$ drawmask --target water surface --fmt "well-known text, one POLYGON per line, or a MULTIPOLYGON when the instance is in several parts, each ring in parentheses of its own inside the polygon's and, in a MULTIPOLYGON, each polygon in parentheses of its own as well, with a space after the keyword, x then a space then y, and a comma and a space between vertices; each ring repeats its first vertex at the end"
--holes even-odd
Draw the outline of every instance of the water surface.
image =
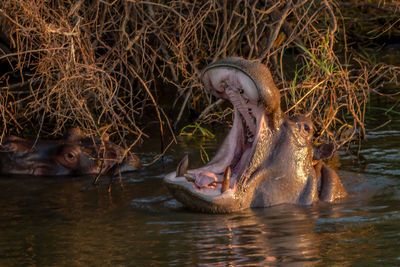
MULTIPOLYGON (((161 182, 164 174, 173 171, 185 152, 189 151, 191 168, 201 165, 199 149, 201 144, 211 156, 222 140, 226 131, 221 125, 217 130, 217 138, 213 140, 182 138, 163 160, 142 171, 125 175, 121 182, 113 182, 111 193, 107 193, 108 179, 104 179, 98 187, 90 187, 91 177, 56 178, 2 177, 0 181, 0 266, 90 266, 209 265, 279 265, 283 263, 303 266, 360 265, 376 266, 389 265, 400 265, 400 121, 394 117, 391 124, 369 134, 358 154, 355 146, 351 153, 340 152, 340 174, 351 196, 342 203, 331 204, 321 203, 305 207, 289 205, 283 205, 262 209, 252 209, 228 215, 215 215, 195 213, 184 209, 168 193, 161 182)), ((141 148, 144 161, 150 161, 158 149, 159 144, 155 140, 141 148)))

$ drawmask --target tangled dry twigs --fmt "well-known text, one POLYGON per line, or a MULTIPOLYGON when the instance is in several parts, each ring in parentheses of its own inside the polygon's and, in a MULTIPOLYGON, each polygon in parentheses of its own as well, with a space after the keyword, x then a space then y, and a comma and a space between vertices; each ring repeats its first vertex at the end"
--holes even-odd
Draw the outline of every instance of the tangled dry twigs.
MULTIPOLYGON (((280 86, 288 114, 306 113, 312 116, 318 127, 321 139, 330 139, 341 145, 364 132, 364 108, 371 88, 370 81, 378 76, 384 79, 399 73, 399 69, 391 66, 372 66, 350 52, 341 6, 347 3, 328 1, 252 1, 248 0, 232 1, 160 1, 119 1, 3 0, 0 9, 3 53, 0 57, 0 63, 9 65, 7 70, 0 78, 1 88, 0 109, 2 136, 10 132, 19 133, 31 129, 36 133, 57 134, 70 125, 78 125, 95 134, 113 133, 112 138, 120 140, 127 147, 131 147, 146 134, 142 130, 149 119, 158 121, 160 134, 173 136, 173 127, 177 127, 187 107, 199 113, 215 101, 202 87, 198 79, 200 69, 210 62, 225 56, 240 56, 251 59, 257 59, 269 64, 276 74, 276 81, 280 86), (339 134, 346 131, 346 135, 339 134)), ((396 31, 394 18, 386 18, 386 31, 396 31)), ((395 12, 399 9, 386 10, 384 5, 379 12, 395 12)))

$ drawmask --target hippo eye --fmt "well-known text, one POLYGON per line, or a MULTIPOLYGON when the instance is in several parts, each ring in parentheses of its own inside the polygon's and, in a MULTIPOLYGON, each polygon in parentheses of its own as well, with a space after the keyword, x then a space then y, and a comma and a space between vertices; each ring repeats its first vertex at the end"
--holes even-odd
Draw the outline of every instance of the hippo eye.
POLYGON ((308 133, 310 133, 310 128, 308 124, 304 124, 304 130, 308 133))
POLYGON ((64 154, 64 158, 67 162, 72 163, 74 163, 76 161, 77 157, 76 153, 72 152, 74 151, 70 151, 64 154))

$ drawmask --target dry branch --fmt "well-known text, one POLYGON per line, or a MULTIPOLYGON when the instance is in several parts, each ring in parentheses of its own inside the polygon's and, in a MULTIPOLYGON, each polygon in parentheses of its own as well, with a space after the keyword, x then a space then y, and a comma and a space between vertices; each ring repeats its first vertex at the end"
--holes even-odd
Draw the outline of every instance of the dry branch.
MULTIPOLYGON (((158 121, 160 135, 172 135, 172 125, 177 126, 181 124, 188 106, 192 107, 204 118, 212 108, 207 106, 215 101, 199 82, 199 70, 212 61, 224 56, 239 56, 273 63, 273 69, 279 74, 275 80, 280 86, 286 110, 290 113, 305 113, 310 115, 316 123, 321 139, 329 139, 341 144, 348 142, 351 138, 341 138, 339 132, 344 127, 351 127, 352 137, 364 132, 364 107, 370 91, 379 91, 379 81, 386 83, 399 82, 392 77, 399 74, 399 69, 392 66, 374 65, 362 59, 347 46, 342 6, 346 6, 346 12, 358 12, 348 7, 363 8, 359 2, 307 1, 252 1, 248 0, 222 1, 141 1, 125 0, 119 1, 3 0, 0 7, 1 31, 9 40, 1 45, 8 47, 11 52, 0 55, 0 59, 6 59, 10 66, 8 71, 0 75, 1 98, 0 109, 2 136, 7 133, 22 134, 28 129, 37 134, 58 134, 71 125, 84 127, 87 132, 102 135, 106 131, 129 148, 147 134, 143 132, 147 121, 158 121), (344 49, 339 50, 335 47, 339 40, 344 40, 344 49), (27 89, 25 81, 38 81, 27 89), (345 61, 338 59, 337 53, 344 54, 345 61), (166 103, 164 98, 169 98, 172 103, 166 103), (166 95, 176 95, 170 98, 166 95)), ((394 2, 381 5, 365 4, 366 8, 372 8, 381 12, 398 12, 400 6, 394 2)), ((378 32, 383 34, 397 34, 396 20, 387 16, 385 25, 378 32)), ((350 22, 350 31, 358 24, 350 22)))

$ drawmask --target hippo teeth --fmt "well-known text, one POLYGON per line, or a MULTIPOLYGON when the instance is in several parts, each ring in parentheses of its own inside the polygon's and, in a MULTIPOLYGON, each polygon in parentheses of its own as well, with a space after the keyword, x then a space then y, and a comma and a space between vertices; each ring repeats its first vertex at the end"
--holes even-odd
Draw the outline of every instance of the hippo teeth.
POLYGON ((185 176, 186 178, 185 174, 187 173, 188 163, 188 155, 186 154, 180 162, 177 167, 176 174, 177 177, 181 176, 185 176))
POLYGON ((248 142, 253 142, 254 140, 254 135, 253 133, 250 129, 245 122, 244 120, 243 122, 246 127, 246 137, 248 142))
POLYGON ((231 171, 231 170, 230 166, 227 166, 224 172, 222 182, 221 189, 221 193, 222 193, 228 190, 230 185, 231 171))
MULTIPOLYGON (((248 107, 242 106, 240 105, 241 101, 231 101, 234 102, 239 103, 239 106, 244 108, 239 108, 239 115, 240 117, 245 130, 245 136, 248 143, 252 143, 254 140, 255 131, 251 129, 257 129, 257 119, 253 113, 253 109, 252 107, 248 107)), ((246 104, 248 103, 248 99, 247 98, 243 98, 242 94, 240 97, 241 97, 245 100, 246 104)))
POLYGON ((215 188, 217 183, 215 182, 213 182, 207 185, 203 186, 203 188, 210 188, 214 189, 215 188))

